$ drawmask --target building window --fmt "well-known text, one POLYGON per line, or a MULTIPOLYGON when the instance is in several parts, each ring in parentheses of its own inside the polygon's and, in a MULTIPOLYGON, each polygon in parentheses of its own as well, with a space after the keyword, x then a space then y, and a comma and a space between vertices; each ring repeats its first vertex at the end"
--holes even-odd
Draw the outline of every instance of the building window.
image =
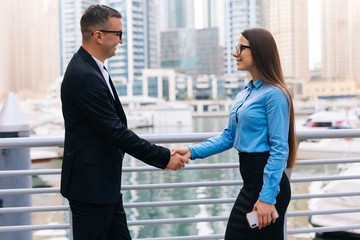
POLYGON ((219 108, 220 112, 224 112, 225 110, 225 106, 222 104, 220 104, 220 110, 219 108))
POLYGON ((133 2, 133 6, 138 7, 140 7, 140 2, 133 2))
POLYGON ((203 107, 203 111, 206 112, 208 112, 209 108, 209 106, 208 105, 204 105, 203 107))
POLYGON ((169 78, 167 77, 163 77, 162 81, 163 93, 163 99, 168 100, 169 100, 169 78))
POLYGON ((157 98, 158 96, 158 78, 156 77, 149 77, 148 80, 148 95, 151 97, 153 97, 157 98))

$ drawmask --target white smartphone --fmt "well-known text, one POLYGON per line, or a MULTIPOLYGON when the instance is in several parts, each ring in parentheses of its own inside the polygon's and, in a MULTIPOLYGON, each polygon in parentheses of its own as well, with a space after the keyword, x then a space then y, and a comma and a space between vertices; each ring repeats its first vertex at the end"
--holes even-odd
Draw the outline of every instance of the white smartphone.
MULTIPOLYGON (((253 211, 251 212, 246 214, 246 217, 250 227, 253 228, 259 227, 258 226, 258 215, 257 211, 253 211)), ((275 218, 278 218, 279 217, 278 213, 275 208, 275 218)))

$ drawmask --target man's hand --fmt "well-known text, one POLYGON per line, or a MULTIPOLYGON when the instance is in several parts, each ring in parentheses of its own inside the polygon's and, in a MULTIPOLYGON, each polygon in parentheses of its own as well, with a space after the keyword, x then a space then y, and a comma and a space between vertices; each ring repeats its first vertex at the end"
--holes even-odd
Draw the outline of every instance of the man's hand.
POLYGON ((188 159, 190 159, 192 156, 190 149, 188 147, 176 146, 178 147, 174 147, 170 148, 171 154, 172 155, 176 154, 177 153, 188 159))
POLYGON ((166 169, 170 169, 176 171, 184 167, 185 167, 185 163, 188 163, 188 159, 185 157, 179 154, 175 153, 176 154, 171 154, 171 157, 169 162, 166 168, 166 169))

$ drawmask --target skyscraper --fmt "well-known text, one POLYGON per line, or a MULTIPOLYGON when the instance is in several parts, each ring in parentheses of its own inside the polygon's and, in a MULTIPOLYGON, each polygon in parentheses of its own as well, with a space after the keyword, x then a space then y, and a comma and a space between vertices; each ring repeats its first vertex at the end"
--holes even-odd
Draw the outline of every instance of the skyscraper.
POLYGON ((347 78, 354 78, 360 81, 360 50, 359 46, 360 40, 360 1, 356 0, 325 0, 321 1, 322 51, 322 67, 321 76, 326 80, 335 81, 344 80, 347 78))
POLYGON ((63 75, 65 71, 68 64, 73 56, 77 51, 81 45, 82 41, 82 37, 80 27, 80 20, 83 13, 86 8, 91 5, 100 3, 100 0, 59 0, 60 11, 60 74, 63 75))
POLYGON ((310 79, 308 59, 308 0, 298 0, 294 1, 284 0, 269 0, 269 29, 275 38, 280 56, 284 77, 290 89, 294 95, 300 95, 303 93, 302 87, 304 83, 310 79))
POLYGON ((5 33, 1 38, 0 47, 0 98, 4 98, 9 91, 15 92, 19 97, 44 97, 47 93, 47 89, 51 83, 55 83, 59 74, 58 43, 59 39, 58 34, 58 4, 57 0, 50 0, 45 2, 41 0, 27 1, 19 0, 3 1, 0 10, 0 19, 2 31, 5 33))
POLYGON ((125 95, 129 96, 142 94, 142 69, 147 68, 152 68, 157 66, 157 55, 156 14, 154 2, 153 0, 108 0, 108 5, 120 11, 123 15, 123 45, 118 45, 117 55, 108 60, 108 68, 114 84, 118 91, 119 95, 125 95))
POLYGON ((233 74, 238 72, 235 59, 232 55, 238 42, 241 32, 245 29, 252 27, 266 27, 267 17, 267 1, 261 0, 225 0, 224 13, 225 20, 224 23, 224 46, 225 74, 233 74))

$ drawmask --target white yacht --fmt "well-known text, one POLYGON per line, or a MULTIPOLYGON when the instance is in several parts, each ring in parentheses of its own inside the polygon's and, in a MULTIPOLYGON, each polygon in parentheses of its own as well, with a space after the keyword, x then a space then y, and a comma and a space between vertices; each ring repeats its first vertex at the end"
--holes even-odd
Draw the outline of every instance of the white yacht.
MULTIPOLYGON (((303 141, 299 144, 298 153, 298 159, 307 159, 330 158, 336 158, 355 157, 360 156, 360 139, 346 138, 347 139, 342 138, 338 139, 312 139, 307 141, 303 141)), ((347 111, 321 111, 310 115, 302 126, 297 126, 297 130, 314 130, 337 129, 353 129, 360 128, 360 121, 356 109, 351 109, 347 111)))
MULTIPOLYGON (((360 196, 349 196, 347 197, 315 198, 308 201, 309 210, 317 211, 324 210, 333 210, 346 209, 359 208, 360 196)), ((360 212, 355 212, 351 213, 332 214, 322 215, 314 215, 309 218, 310 223, 314 226, 325 227, 332 227, 356 225, 360 225, 360 212)), ((360 179, 354 179, 352 180, 339 180, 327 182, 312 182, 309 188, 310 193, 329 193, 352 192, 357 192, 360 188, 360 179)), ((358 175, 360 170, 360 163, 350 163, 348 164, 343 164, 339 165, 340 169, 338 175, 345 176, 358 175)), ((333 237, 338 236, 338 238, 328 238, 331 239, 360 239, 360 229, 359 229, 340 232, 324 233, 319 235, 332 235, 333 237)))

